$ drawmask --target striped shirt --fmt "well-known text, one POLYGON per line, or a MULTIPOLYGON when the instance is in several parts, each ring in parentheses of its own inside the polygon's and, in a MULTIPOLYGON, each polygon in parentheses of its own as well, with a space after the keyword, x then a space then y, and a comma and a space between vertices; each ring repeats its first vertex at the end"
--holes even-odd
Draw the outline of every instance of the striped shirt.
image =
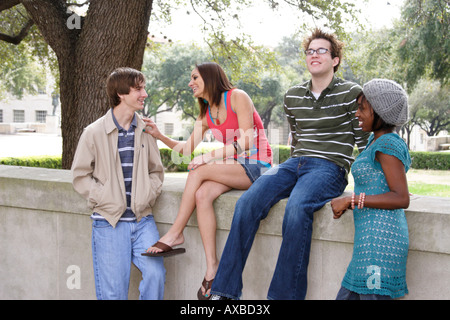
MULTIPOLYGON (((131 209, 131 196, 134 154, 135 129, 137 125, 136 115, 134 115, 132 122, 128 131, 121 127, 115 117, 113 112, 112 114, 113 120, 119 131, 118 136, 118 150, 121 162, 122 169, 124 180, 126 194, 127 208, 123 214, 119 221, 132 221, 136 220, 136 216, 131 209)), ((105 219, 97 213, 93 213, 91 217, 93 219, 105 219)))
POLYGON ((284 99, 284 109, 290 126, 292 139, 291 157, 317 157, 329 160, 344 168, 348 174, 350 167, 354 160, 353 156, 354 144, 361 151, 365 148, 369 134, 362 131, 355 116, 357 108, 357 97, 362 90, 360 86, 354 83, 342 80, 334 76, 329 86, 316 98, 311 90, 311 81, 290 88, 286 93, 284 99))

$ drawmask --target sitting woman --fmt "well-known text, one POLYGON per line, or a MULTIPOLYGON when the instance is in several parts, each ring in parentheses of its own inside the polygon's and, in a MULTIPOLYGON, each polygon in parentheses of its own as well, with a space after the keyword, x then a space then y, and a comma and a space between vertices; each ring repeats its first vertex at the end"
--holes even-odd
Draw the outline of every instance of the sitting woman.
POLYGON ((272 152, 265 134, 261 119, 248 95, 243 91, 233 87, 222 68, 217 63, 203 63, 195 67, 191 74, 191 79, 189 86, 193 91, 194 97, 198 98, 200 114, 194 126, 192 134, 186 142, 175 141, 162 134, 152 120, 146 119, 147 128, 146 132, 160 140, 173 150, 184 155, 190 155, 202 140, 206 132, 210 129, 217 140, 224 143, 224 147, 196 157, 191 162, 188 167, 189 173, 178 213, 175 222, 165 235, 147 251, 146 255, 153 256, 166 256, 184 252, 184 249, 171 248, 184 243, 183 231, 195 208, 198 224, 206 256, 206 273, 201 287, 198 291, 198 299, 209 299, 209 292, 218 267, 218 261, 216 253, 216 220, 213 203, 218 196, 232 189, 246 190, 263 173, 272 166, 272 152))

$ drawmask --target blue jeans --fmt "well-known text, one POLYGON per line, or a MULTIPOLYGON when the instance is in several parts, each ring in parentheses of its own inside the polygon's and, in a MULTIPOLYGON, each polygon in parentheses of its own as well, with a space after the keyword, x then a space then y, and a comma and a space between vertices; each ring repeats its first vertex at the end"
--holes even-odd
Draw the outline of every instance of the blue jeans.
POLYGON ((238 300, 242 291, 242 273, 255 236, 261 220, 266 218, 272 206, 282 199, 289 197, 285 211, 282 228, 283 239, 276 266, 268 293, 268 299, 287 300, 305 298, 307 286, 307 269, 309 261, 313 220, 313 214, 332 199, 341 195, 347 184, 345 177, 345 169, 325 159, 305 157, 291 158, 278 166, 273 168, 256 180, 237 202, 231 228, 212 287, 211 293, 238 300))
POLYGON ((152 258, 140 255, 159 239, 159 233, 152 215, 141 219, 139 223, 137 221, 131 222, 119 222, 114 229, 106 220, 94 220, 92 232, 92 248, 95 283, 97 299, 102 300, 124 300, 128 299, 128 294, 131 266, 131 261, 141 271, 143 280, 139 284, 140 300, 159 300, 163 299, 165 278, 165 269, 163 263, 163 258, 152 258))

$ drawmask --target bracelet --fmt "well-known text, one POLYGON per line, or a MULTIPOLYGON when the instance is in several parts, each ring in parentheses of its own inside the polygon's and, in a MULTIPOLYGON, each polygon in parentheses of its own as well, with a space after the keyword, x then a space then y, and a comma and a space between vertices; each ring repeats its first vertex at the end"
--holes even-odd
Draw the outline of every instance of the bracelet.
POLYGON ((358 209, 360 209, 364 208, 365 195, 366 197, 365 193, 361 193, 359 197, 358 204, 358 209))
POLYGON ((352 194, 351 203, 351 209, 354 210, 355 206, 355 193, 352 194))

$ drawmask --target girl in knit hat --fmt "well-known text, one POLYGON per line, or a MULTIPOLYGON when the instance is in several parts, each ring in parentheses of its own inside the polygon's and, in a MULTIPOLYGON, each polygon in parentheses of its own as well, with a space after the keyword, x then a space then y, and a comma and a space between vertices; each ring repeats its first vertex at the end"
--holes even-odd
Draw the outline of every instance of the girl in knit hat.
POLYGON ((364 85, 362 94, 358 97, 358 108, 356 116, 363 131, 372 133, 367 146, 354 163, 351 169, 355 183, 355 191, 352 195, 334 199, 331 203, 335 219, 339 219, 347 209, 353 209, 355 229, 354 246, 352 259, 342 282, 342 286, 336 299, 340 300, 363 299, 389 299, 401 297, 408 293, 406 281, 406 266, 409 242, 408 229, 404 211, 409 205, 409 194, 406 175, 411 163, 409 152, 406 144, 394 131, 396 127, 405 124, 408 119, 408 103, 407 95, 400 85, 390 80, 376 79, 364 85))

